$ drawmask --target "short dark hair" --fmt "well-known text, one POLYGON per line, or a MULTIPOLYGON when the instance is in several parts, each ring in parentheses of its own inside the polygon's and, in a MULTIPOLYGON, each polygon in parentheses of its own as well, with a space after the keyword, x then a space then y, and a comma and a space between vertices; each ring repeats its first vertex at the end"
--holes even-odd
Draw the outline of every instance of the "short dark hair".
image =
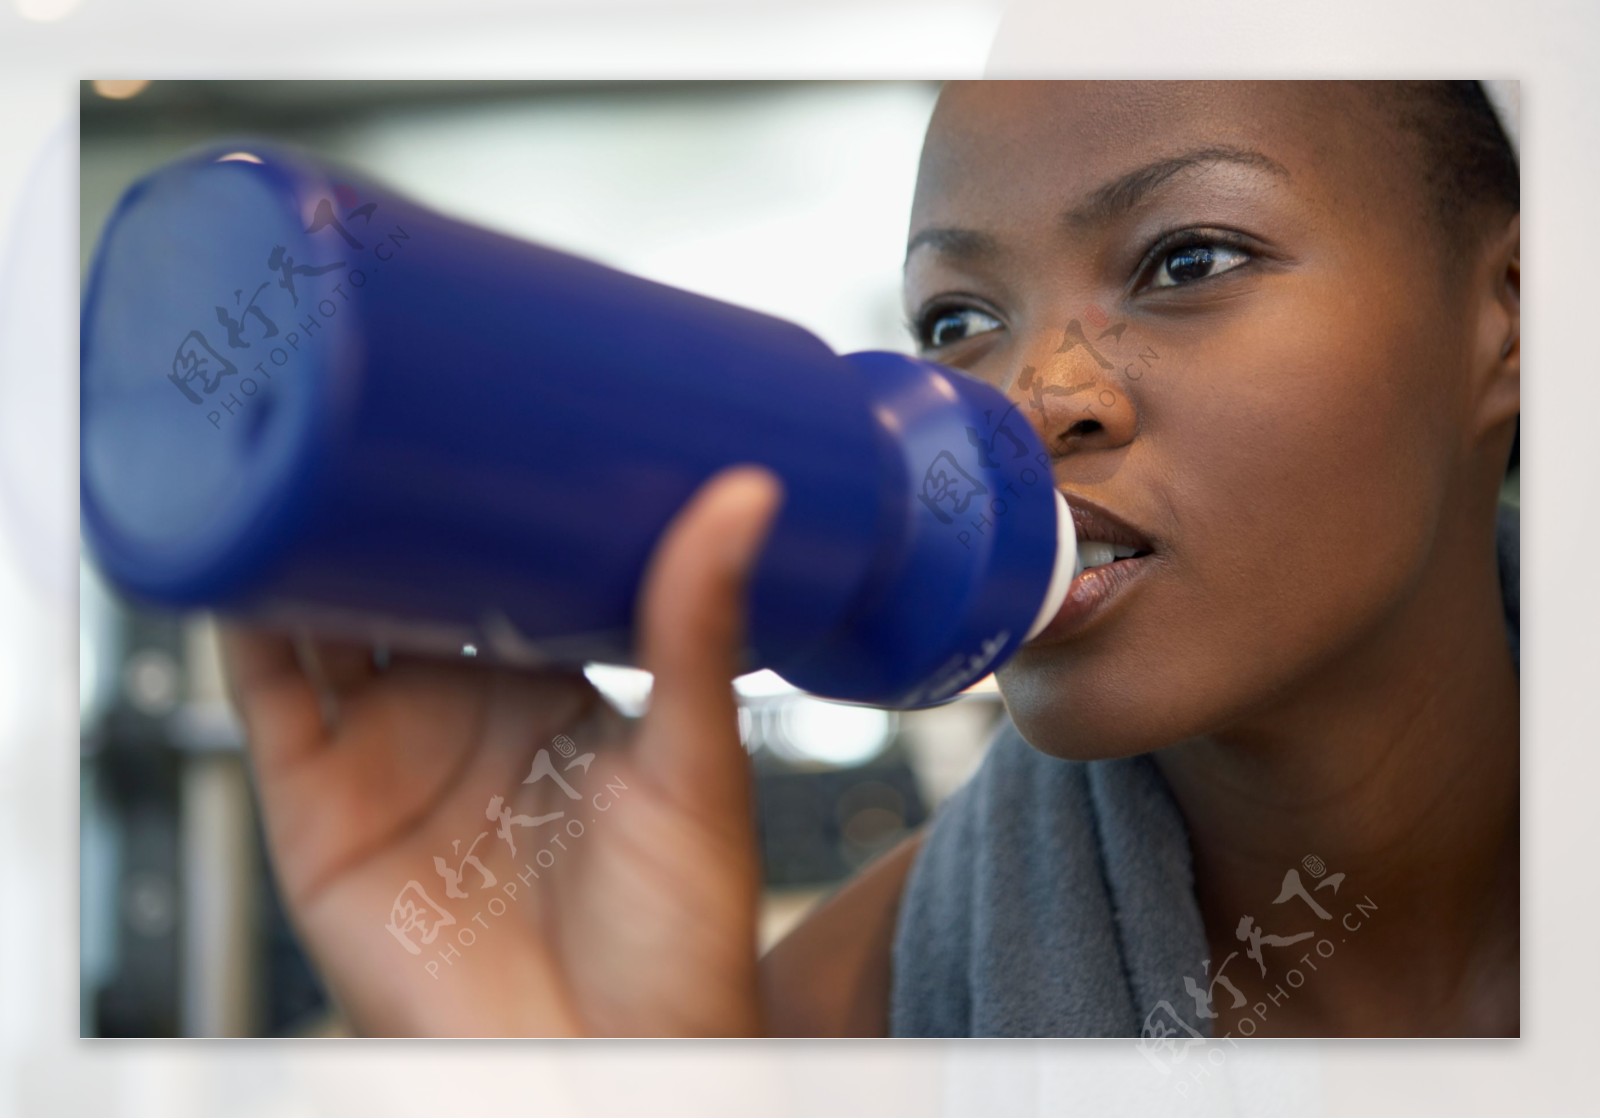
MULTIPOLYGON (((1517 154, 1480 81, 1398 81, 1376 83, 1378 106, 1400 130, 1402 136, 1410 139, 1419 164, 1442 263, 1450 274, 1470 256, 1462 246, 1475 244, 1485 228, 1477 224, 1487 219, 1504 220, 1520 212, 1520 171, 1517 154)), ((1520 419, 1509 456, 1508 475, 1518 470, 1520 455, 1520 419)))
POLYGON ((1471 223, 1485 214, 1506 219, 1520 211, 1520 172, 1516 153, 1480 81, 1402 81, 1380 83, 1379 103, 1395 125, 1412 140, 1437 228, 1451 238, 1472 232, 1471 223))

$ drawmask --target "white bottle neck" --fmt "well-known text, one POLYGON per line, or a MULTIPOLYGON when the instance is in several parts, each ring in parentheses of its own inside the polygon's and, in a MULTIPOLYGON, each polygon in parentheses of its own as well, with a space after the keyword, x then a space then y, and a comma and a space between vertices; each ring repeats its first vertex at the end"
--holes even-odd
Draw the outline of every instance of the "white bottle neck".
POLYGON ((1024 640, 1031 640, 1041 632, 1061 608, 1073 580, 1081 570, 1074 525, 1070 509, 1061 493, 1056 490, 1057 532, 1057 545, 1053 572, 1040 609, 1024 640))

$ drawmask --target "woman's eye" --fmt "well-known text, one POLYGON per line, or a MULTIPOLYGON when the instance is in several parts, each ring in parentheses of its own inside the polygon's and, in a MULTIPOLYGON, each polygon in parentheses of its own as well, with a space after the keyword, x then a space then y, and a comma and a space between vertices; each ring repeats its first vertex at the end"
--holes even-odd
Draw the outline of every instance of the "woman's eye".
POLYGON ((1228 271, 1248 261, 1251 255, 1239 248, 1212 242, 1204 242, 1181 246, 1168 252, 1159 264, 1152 287, 1174 287, 1228 271))
POLYGON ((974 308, 950 308, 942 311, 932 312, 924 321, 919 336, 923 344, 931 348, 938 348, 998 328, 1002 325, 995 317, 974 308))

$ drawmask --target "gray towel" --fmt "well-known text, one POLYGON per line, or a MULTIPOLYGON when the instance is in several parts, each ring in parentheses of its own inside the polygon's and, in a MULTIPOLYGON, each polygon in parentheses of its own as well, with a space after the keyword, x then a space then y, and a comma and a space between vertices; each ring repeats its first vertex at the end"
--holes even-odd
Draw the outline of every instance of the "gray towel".
MULTIPOLYGON (((1208 947, 1194 890, 1188 831, 1159 771, 1148 755, 1086 763, 1058 760, 1032 748, 1007 717, 1002 721, 977 772, 939 808, 907 880, 893 940, 890 1033, 894 1036, 983 1036, 1040 1037, 1138 1036, 1153 1013, 1160 1028, 1210 1036, 1209 1020, 1198 1016, 1184 981, 1190 975, 1203 987, 1208 947)), ((1502 505, 1497 522, 1497 545, 1508 640, 1520 673, 1520 571, 1518 510, 1502 505)))

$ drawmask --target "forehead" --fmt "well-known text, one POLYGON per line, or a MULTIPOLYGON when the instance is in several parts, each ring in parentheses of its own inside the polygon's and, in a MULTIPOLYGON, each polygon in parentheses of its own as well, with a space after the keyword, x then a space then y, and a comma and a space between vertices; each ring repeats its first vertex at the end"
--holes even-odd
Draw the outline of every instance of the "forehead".
POLYGON ((1286 167, 1298 188, 1327 202, 1394 190, 1394 176, 1383 172, 1396 153, 1368 98, 1356 96, 1351 82, 952 82, 942 89, 924 144, 912 217, 914 227, 983 214, 988 224, 1035 215, 1091 191, 1119 174, 1176 154, 1214 146, 1257 150, 1286 167))

